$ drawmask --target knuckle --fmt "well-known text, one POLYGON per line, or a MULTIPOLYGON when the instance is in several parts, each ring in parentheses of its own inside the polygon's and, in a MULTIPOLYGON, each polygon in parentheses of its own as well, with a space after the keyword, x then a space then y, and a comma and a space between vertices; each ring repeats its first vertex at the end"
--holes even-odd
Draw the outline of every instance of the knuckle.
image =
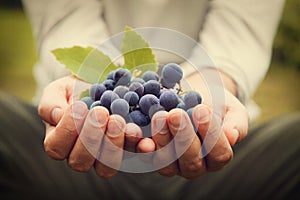
POLYGON ((76 125, 72 122, 68 123, 64 123, 63 125, 59 126, 60 129, 62 133, 65 133, 67 137, 69 135, 71 137, 76 136, 78 135, 78 131, 76 125))
POLYGON ((59 148, 52 144, 49 140, 45 140, 44 143, 44 147, 45 151, 49 157, 53 158, 51 159, 59 160, 63 160, 67 157, 66 156, 59 148))
POLYGON ((152 137, 153 141, 155 142, 157 147, 162 148, 163 148, 162 152, 159 151, 155 153, 157 153, 157 155, 161 155, 165 153, 163 152, 168 152, 173 153, 173 155, 175 154, 175 150, 172 144, 172 142, 173 142, 170 134, 166 133, 167 134, 159 135, 152 137))
POLYGON ((116 176, 117 171, 115 170, 104 171, 100 170, 96 170, 96 173, 99 177, 107 179, 113 177, 115 174, 116 176))
POLYGON ((225 165, 231 161, 233 157, 233 155, 232 151, 227 151, 229 152, 224 153, 221 155, 216 157, 215 160, 216 162, 221 164, 225 165))
POLYGON ((116 141, 112 142, 110 139, 106 138, 105 141, 105 145, 104 143, 103 149, 108 155, 112 155, 119 154, 123 153, 123 150, 124 149, 120 148, 124 146, 124 142, 123 140, 121 141, 116 141))
POLYGON ((204 167, 200 159, 194 159, 189 165, 188 163, 187 169, 188 171, 193 173, 197 173, 203 170, 203 166, 204 167))
POLYGON ((99 148, 101 141, 102 136, 98 134, 80 134, 79 137, 80 140, 86 148, 91 149, 99 149, 99 148))
POLYGON ((105 152, 109 154, 115 154, 120 152, 121 150, 115 145, 111 143, 109 145, 105 145, 105 152))
POLYGON ((228 151, 220 155, 216 156, 211 159, 209 159, 208 164, 208 170, 211 171, 216 171, 221 169, 232 160, 233 156, 233 152, 232 151, 228 151))
POLYGON ((184 170, 181 170, 180 176, 181 176, 187 179, 194 179, 199 177, 207 172, 206 170, 206 166, 204 160, 197 158, 196 158, 191 161, 190 161, 185 164, 181 165, 181 168, 184 170))
POLYGON ((86 172, 90 170, 89 169, 92 167, 89 164, 80 162, 76 159, 69 159, 68 164, 70 168, 76 171, 82 172, 86 172))
POLYGON ((192 143, 195 137, 197 137, 197 135, 193 133, 184 134, 182 133, 178 133, 180 134, 176 134, 174 138, 173 137, 176 148, 188 148, 192 143))
POLYGON ((51 159, 60 160, 64 160, 66 156, 60 152, 56 149, 54 149, 47 147, 49 148, 45 148, 45 150, 49 157, 53 158, 51 159))
POLYGON ((158 171, 160 175, 168 177, 172 177, 176 175, 177 173, 177 172, 169 168, 164 168, 158 171))
POLYGON ((44 116, 45 112, 45 108, 41 105, 39 105, 37 111, 38 109, 38 113, 40 116, 44 116))
MULTIPOLYGON (((115 169, 119 169, 121 165, 120 161, 119 160, 119 159, 112 157, 103 157, 98 160, 102 162, 105 167, 111 169, 111 170, 115 169)), ((108 171, 110 170, 105 170, 108 171)))

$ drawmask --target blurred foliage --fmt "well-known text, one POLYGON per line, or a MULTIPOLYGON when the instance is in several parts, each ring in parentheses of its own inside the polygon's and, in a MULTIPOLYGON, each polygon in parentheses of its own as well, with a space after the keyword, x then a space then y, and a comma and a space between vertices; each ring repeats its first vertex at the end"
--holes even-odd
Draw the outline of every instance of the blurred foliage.
POLYGON ((300 95, 299 91, 300 79, 300 70, 294 67, 282 67, 282 65, 273 62, 266 76, 260 86, 257 90, 254 96, 254 101, 258 104, 261 109, 261 113, 260 117, 256 121, 256 123, 260 123, 265 122, 275 117, 280 116, 284 114, 296 111, 300 111, 300 95))
POLYGON ((22 98, 23 99, 30 102, 35 92, 36 84, 33 76, 32 71, 33 66, 37 59, 35 51, 34 39, 32 34, 30 25, 22 9, 13 7, 0 7, 0 75, 0 89, 22 98))
POLYGON ((273 60, 283 66, 291 66, 300 68, 300 11, 300 0, 287 0, 286 3, 281 21, 276 38, 275 39, 274 43, 273 60))

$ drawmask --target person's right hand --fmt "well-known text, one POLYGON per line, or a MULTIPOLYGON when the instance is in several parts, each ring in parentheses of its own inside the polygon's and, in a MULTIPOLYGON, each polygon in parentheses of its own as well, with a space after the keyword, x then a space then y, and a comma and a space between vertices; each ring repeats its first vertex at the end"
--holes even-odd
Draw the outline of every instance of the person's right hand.
POLYGON ((45 150, 50 157, 57 160, 68 159, 68 165, 73 169, 78 171, 85 172, 94 167, 97 174, 101 177, 107 178, 116 174, 122 162, 123 148, 128 151, 137 152, 149 152, 154 150, 154 145, 152 140, 148 139, 140 139, 143 131, 136 125, 131 123, 127 124, 121 116, 117 115, 110 115, 107 109, 101 106, 96 107, 89 111, 85 103, 76 100, 82 91, 90 87, 90 85, 71 76, 69 76, 57 80, 49 84, 44 90, 38 109, 39 114, 44 121, 46 126, 46 133, 44 141, 44 146, 45 150))

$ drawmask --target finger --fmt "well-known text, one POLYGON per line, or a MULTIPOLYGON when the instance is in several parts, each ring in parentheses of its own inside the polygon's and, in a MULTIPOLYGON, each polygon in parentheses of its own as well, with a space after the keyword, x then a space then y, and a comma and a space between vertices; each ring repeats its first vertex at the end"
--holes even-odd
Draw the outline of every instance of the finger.
POLYGON ((154 155, 153 162, 155 167, 158 168, 158 172, 162 175, 167 176, 173 176, 177 174, 178 174, 177 158, 173 141, 171 140, 173 139, 172 135, 169 130, 167 122, 167 112, 163 111, 160 111, 153 116, 152 121, 152 138, 155 144, 156 148, 155 157, 154 155))
POLYGON ((248 130, 248 126, 249 120, 248 114, 246 110, 243 106, 239 106, 235 107, 228 107, 224 120, 223 130, 231 146, 239 142, 245 138, 247 134, 248 130))
POLYGON ((139 141, 142 137, 142 129, 141 131, 140 127, 133 123, 127 123, 125 129, 125 142, 124 149, 127 151, 132 152, 136 152, 136 148, 139 141))
POLYGON ((72 85, 75 81, 69 78, 62 78, 64 79, 59 79, 51 83, 45 88, 40 101, 39 103, 38 112, 42 119, 47 122, 53 125, 56 125, 60 120, 64 112, 64 111, 68 106, 68 99, 69 99, 73 89, 72 85))
POLYGON ((100 177, 107 178, 114 176, 117 172, 120 167, 122 162, 124 142, 124 135, 126 123, 124 119, 121 116, 117 115, 111 115, 108 122, 107 127, 106 133, 101 145, 100 155, 98 159, 95 164, 96 173, 97 173, 100 177))
POLYGON ((148 138, 142 138, 139 142, 137 146, 137 152, 144 153, 150 153, 154 151, 155 149, 155 144, 152 139, 148 138))
POLYGON ((211 120, 212 114, 210 108, 206 105, 202 104, 198 104, 200 105, 195 106, 193 110, 192 116, 194 124, 195 124, 196 129, 200 135, 201 132, 202 133, 206 133, 209 128, 209 127, 211 120))
POLYGON ((150 138, 145 137, 147 138, 143 138, 138 142, 137 146, 138 158, 142 161, 146 163, 152 163, 153 157, 153 153, 155 150, 155 145, 154 141, 150 138))
POLYGON ((102 140, 104 133, 105 133, 109 117, 109 113, 107 109, 103 107, 99 106, 92 109, 88 114, 84 123, 83 127, 77 140, 72 150, 68 159, 68 165, 73 169, 78 171, 85 172, 89 170, 93 165, 97 156, 99 153, 102 140))
POLYGON ((186 112, 181 109, 172 109, 168 114, 167 120, 169 128, 174 138, 175 149, 176 153, 179 158, 178 160, 179 164, 180 175, 186 178, 194 178, 199 176, 205 173, 205 164, 204 159, 200 158, 201 152, 201 144, 195 132, 192 124, 186 112))
MULTIPOLYGON (((211 119, 210 126, 207 132, 200 132, 200 137, 202 138, 202 142, 203 150, 202 148, 203 156, 205 156, 207 169, 209 171, 214 171, 222 169, 232 158, 233 157, 233 153, 230 145, 221 127, 222 125, 222 120, 219 115, 215 114, 214 114, 211 119)), ((197 127, 201 127, 201 124, 197 120, 201 119, 197 117, 195 112, 196 123, 197 127)))
POLYGON ((61 120, 56 127, 50 126, 47 130, 46 136, 44 142, 45 151, 46 151, 48 155, 54 159, 62 160, 66 158, 69 154, 76 140, 81 129, 88 111, 87 107, 84 103, 80 101, 76 101, 68 107, 61 120))

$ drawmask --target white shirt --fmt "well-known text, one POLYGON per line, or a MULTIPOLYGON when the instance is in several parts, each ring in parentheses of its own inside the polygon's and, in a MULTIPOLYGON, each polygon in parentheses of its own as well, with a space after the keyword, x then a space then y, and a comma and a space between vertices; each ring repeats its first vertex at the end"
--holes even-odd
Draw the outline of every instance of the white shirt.
MULTIPOLYGON (((26 11, 30 19, 37 42, 39 61, 35 66, 34 73, 39 87, 37 97, 41 94, 42 89, 50 82, 67 74, 66 70, 55 59, 51 52, 54 48, 69 47, 76 45, 85 46, 96 46, 108 39, 111 35, 121 32, 126 25, 136 28, 145 27, 160 27, 173 29, 189 36, 197 41, 203 46, 218 68, 231 76, 237 82, 239 98, 244 104, 251 105, 251 98, 267 71, 271 58, 272 44, 284 4, 284 0, 184 0, 105 0, 101 1, 95 0, 23 0, 26 11)), ((191 53, 190 59, 197 62, 197 53, 191 53)))

